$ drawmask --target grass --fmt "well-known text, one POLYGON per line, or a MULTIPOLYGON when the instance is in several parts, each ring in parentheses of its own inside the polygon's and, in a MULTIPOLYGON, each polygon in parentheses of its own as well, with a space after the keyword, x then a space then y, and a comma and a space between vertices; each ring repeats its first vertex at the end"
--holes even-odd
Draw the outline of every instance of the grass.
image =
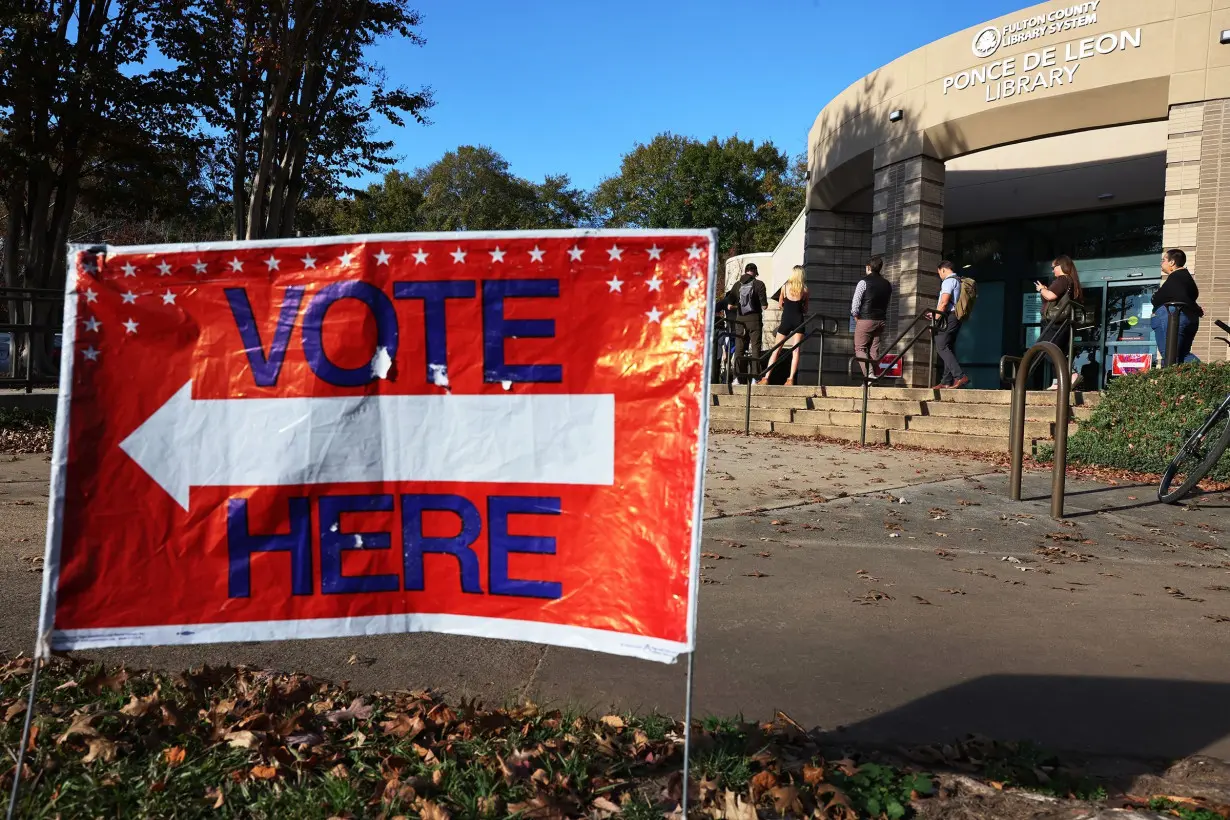
MULTIPOLYGON (((656 819, 676 808, 683 727, 663 714, 593 716, 576 711, 545 711, 527 704, 487 710, 472 702, 453 705, 428 692, 356 693, 309 677, 238 669, 202 669, 183 674, 129 673, 73 662, 56 662, 44 672, 18 815, 24 818, 223 818, 311 820, 334 818, 418 818, 422 820, 550 819, 571 817, 656 819)), ((800 805, 810 818, 907 818, 917 801, 932 799, 936 782, 929 773, 870 760, 824 761, 816 738, 780 714, 773 723, 755 724, 737 718, 707 717, 693 725, 693 788, 699 790, 695 816, 721 816, 728 796, 767 818, 800 805)), ((1066 771, 1052 755, 1032 745, 978 742, 961 747, 967 760, 979 759, 982 775, 1013 787, 1096 800, 1106 796, 1101 787, 1066 771)), ((21 727, 30 662, 0 662, 0 793, 8 794, 21 727)), ((1219 816, 1198 803, 1155 802, 1155 809, 1185 820, 1211 820, 1219 816)))

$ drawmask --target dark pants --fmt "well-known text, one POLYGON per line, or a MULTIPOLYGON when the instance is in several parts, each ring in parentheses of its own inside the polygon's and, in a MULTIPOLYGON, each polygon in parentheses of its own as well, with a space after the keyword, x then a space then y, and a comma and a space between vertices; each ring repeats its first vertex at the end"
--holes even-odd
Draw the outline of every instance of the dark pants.
POLYGON ((962 324, 953 313, 949 312, 941 323, 941 329, 935 335, 935 342, 938 355, 944 365, 943 375, 941 379, 941 384, 949 385, 966 376, 953 350, 962 324))
MULTIPOLYGON (((857 358, 870 359, 877 363, 880 359, 880 341, 885 328, 885 320, 857 319, 854 336, 854 353, 857 358)), ((865 375, 867 371, 867 365, 860 365, 865 375)), ((878 373, 878 369, 873 372, 878 373)))
POLYGON ((748 364, 743 358, 750 345, 750 352, 756 359, 750 363, 751 369, 751 378, 758 377, 760 372, 760 363, 759 358, 762 353, 762 343, 763 337, 762 314, 758 313, 739 315, 738 320, 739 328, 736 351, 736 372, 743 380, 749 378, 748 371, 748 364))
POLYGON ((1153 314, 1151 325, 1160 356, 1164 365, 1166 361, 1166 347, 1170 311, 1177 311, 1179 324, 1176 364, 1199 360, 1190 352, 1196 334, 1199 328, 1199 319, 1191 317, 1175 308, 1164 308, 1153 314))

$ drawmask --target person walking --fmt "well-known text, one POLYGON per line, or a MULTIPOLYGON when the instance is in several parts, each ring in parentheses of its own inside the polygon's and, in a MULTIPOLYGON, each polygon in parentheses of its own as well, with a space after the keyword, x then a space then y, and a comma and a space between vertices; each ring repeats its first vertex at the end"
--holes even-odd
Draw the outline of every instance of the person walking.
POLYGON ((1190 352, 1203 312, 1198 303, 1199 289, 1194 279, 1186 267, 1186 254, 1177 248, 1165 251, 1161 260, 1162 284, 1152 297, 1153 312, 1151 323, 1161 362, 1165 365, 1168 328, 1171 314, 1177 313, 1176 319, 1179 323, 1176 363, 1181 363, 1199 360, 1190 352), (1167 303, 1182 303, 1181 307, 1164 308, 1167 303))
MULTIPOLYGON (((1043 300, 1042 318, 1045 324, 1039 340, 1055 343, 1067 357, 1073 330, 1074 306, 1083 302, 1083 291, 1076 266, 1070 257, 1062 254, 1052 262, 1053 277, 1049 286, 1035 280, 1035 288, 1043 300)), ((1070 386, 1074 388, 1083 380, 1080 373, 1073 371, 1070 386)), ((1049 389, 1057 391, 1060 383, 1056 377, 1049 389)))
POLYGON ((961 367, 954 350, 958 335, 962 324, 956 313, 956 306, 961 294, 961 281, 952 262, 944 259, 939 265, 937 271, 941 279, 941 289, 936 309, 932 313, 932 319, 938 323, 938 329, 935 333, 935 343, 938 354, 944 364, 944 371, 940 383, 932 389, 962 388, 969 384, 970 380, 961 367))
MULTIPOLYGON (((727 295, 726 301, 736 309, 739 328, 736 350, 736 373, 742 373, 744 378, 754 379, 759 373, 759 358, 762 353, 763 332, 762 315, 768 304, 767 292, 764 283, 759 280, 757 266, 753 263, 747 263, 743 274, 727 295), (753 358, 750 363, 743 358, 749 352, 753 358)), ((735 384, 741 383, 736 379, 735 384)))
MULTIPOLYGON (((874 256, 866 264, 864 278, 857 284, 851 306, 851 315, 855 321, 854 346, 855 358, 868 359, 878 364, 880 360, 880 342, 885 329, 889 305, 893 291, 892 285, 882 276, 883 260, 880 256, 874 256)), ((860 363, 865 376, 869 372, 866 363, 860 363)))
POLYGON ((801 354, 801 346, 804 340, 803 328, 808 313, 809 291, 805 284, 804 267, 797 265, 792 268, 792 273, 780 291, 781 319, 777 330, 774 344, 775 348, 770 358, 766 372, 760 383, 767 383, 772 372, 780 351, 782 342, 789 337, 793 350, 789 375, 785 382, 786 385, 794 385, 801 354))

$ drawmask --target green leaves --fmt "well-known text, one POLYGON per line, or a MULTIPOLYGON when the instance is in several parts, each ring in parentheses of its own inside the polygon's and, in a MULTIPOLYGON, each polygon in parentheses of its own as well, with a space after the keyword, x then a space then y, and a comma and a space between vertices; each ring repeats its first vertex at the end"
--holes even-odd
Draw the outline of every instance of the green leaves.
MULTIPOLYGON (((1153 474, 1162 473, 1185 439, 1184 433, 1193 432, 1230 391, 1230 363, 1192 363, 1118 378, 1112 381, 1089 418, 1080 422, 1078 431, 1068 439, 1068 456, 1071 461, 1096 466, 1153 474)), ((1223 459, 1208 478, 1223 481, 1230 480, 1230 459, 1223 459)))
POLYGON ((612 227, 667 228, 718 228, 723 255, 774 248, 803 208, 805 163, 802 157, 793 161, 770 142, 757 144, 734 137, 705 142, 665 132, 623 156, 620 173, 601 182, 594 195, 594 205, 602 222, 612 227))

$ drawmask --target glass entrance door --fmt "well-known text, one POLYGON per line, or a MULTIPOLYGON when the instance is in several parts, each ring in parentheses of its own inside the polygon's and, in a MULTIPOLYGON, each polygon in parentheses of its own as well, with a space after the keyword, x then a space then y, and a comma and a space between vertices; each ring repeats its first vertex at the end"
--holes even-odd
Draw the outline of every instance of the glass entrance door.
POLYGON ((1106 326, 1103 364, 1104 382, 1114 377, 1117 363, 1121 372, 1129 372, 1147 367, 1156 349, 1151 326, 1152 310, 1151 300, 1158 287, 1157 282, 1109 282, 1106 289, 1105 304, 1106 326))

